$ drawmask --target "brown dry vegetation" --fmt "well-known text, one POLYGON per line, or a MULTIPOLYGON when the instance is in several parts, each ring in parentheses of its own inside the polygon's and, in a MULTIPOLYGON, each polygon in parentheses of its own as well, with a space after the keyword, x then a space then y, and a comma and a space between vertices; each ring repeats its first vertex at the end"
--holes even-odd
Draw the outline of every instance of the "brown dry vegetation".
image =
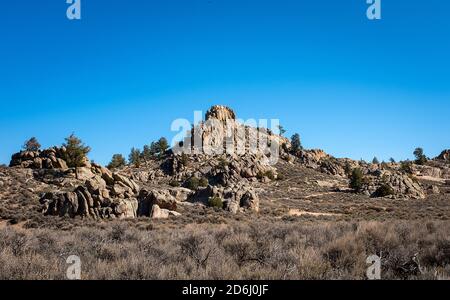
POLYGON ((377 222, 308 222, 304 221, 268 223, 203 224, 186 226, 176 229, 160 224, 144 229, 121 220, 65 231, 50 229, 35 229, 27 230, 11 227, 0 229, 0 279, 64 279, 68 265, 64 262, 69 255, 78 255, 82 260, 82 279, 365 279, 366 259, 369 255, 376 254, 382 257, 382 279, 450 279, 450 222, 405 222, 393 221, 381 223, 377 222), (422 272, 408 269, 408 264, 416 253, 422 272))
POLYGON ((39 193, 45 192, 48 186, 37 181, 23 169, 0 168, 0 200, 0 279, 66 279, 67 256, 78 255, 82 260, 82 279, 366 279, 366 257, 375 254, 382 257, 382 279, 450 279, 450 187, 448 182, 439 185, 441 194, 430 195, 424 200, 395 200, 384 198, 374 199, 349 192, 336 191, 348 185, 345 180, 293 165, 285 164, 278 167, 284 179, 264 184, 256 184, 261 197, 261 211, 257 213, 242 213, 235 215, 216 209, 196 206, 180 206, 181 217, 158 221, 145 218, 117 221, 97 221, 77 218, 73 219, 45 216, 39 210, 39 193), (417 261, 421 270, 414 267, 417 261))

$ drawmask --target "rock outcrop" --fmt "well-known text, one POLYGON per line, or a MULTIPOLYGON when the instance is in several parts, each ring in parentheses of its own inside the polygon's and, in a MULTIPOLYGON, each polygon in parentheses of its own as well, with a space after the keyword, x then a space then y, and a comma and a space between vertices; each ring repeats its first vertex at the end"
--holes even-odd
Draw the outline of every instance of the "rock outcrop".
POLYGON ((425 198, 425 194, 420 184, 411 176, 406 175, 399 172, 394 172, 377 170, 366 175, 364 185, 361 191, 362 193, 372 197, 377 197, 382 196, 392 198, 402 198, 423 199, 425 198), (380 191, 382 187, 385 191, 380 191))
POLYGON ((449 149, 442 151, 442 153, 435 159, 439 160, 442 160, 448 162, 450 162, 450 149, 449 149))
MULTIPOLYGON (((41 151, 22 151, 13 155, 10 163, 10 167, 16 167, 36 169, 68 169, 67 163, 64 159, 67 150, 63 147, 54 147, 41 151)), ((86 159, 84 167, 90 167, 89 160, 86 159)))
POLYGON ((224 204, 224 209, 233 213, 237 213, 240 211, 248 210, 258 212, 259 210, 260 201, 258 196, 255 190, 251 186, 243 184, 234 184, 227 187, 221 187, 213 186, 209 185, 208 187, 200 189, 193 195, 191 201, 196 202, 200 202, 207 205, 210 198, 216 197, 220 198, 224 204))
POLYGON ((86 173, 91 175, 83 184, 77 187, 72 191, 54 193, 50 192, 46 193, 41 197, 40 202, 42 206, 42 212, 46 215, 77 217, 76 216, 98 219, 113 218, 133 218, 137 217, 138 207, 138 201, 136 196, 139 191, 139 186, 132 180, 120 174, 111 172, 107 169, 97 165, 92 166, 93 172, 90 170, 86 173))

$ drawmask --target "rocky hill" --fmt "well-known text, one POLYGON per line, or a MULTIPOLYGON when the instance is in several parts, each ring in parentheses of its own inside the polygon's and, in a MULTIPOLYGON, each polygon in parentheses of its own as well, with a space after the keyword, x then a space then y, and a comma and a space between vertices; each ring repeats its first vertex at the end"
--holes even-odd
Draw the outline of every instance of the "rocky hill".
MULTIPOLYGON (((419 200, 425 201, 434 195, 447 195, 450 178, 449 149, 425 165, 409 164, 407 171, 401 163, 370 164, 359 161, 335 158, 321 150, 293 150, 290 140, 273 133, 270 129, 252 127, 239 123, 234 111, 224 106, 214 106, 206 114, 205 121, 194 127, 184 142, 160 156, 138 167, 129 166, 113 171, 91 162, 85 157, 81 166, 70 169, 65 159, 67 150, 63 147, 54 147, 41 151, 23 151, 13 155, 9 168, 3 168, 0 174, 1 218, 5 219, 12 218, 14 208, 27 207, 43 215, 76 218, 88 218, 93 220, 150 217, 154 219, 180 217, 183 213, 213 207, 232 214, 245 213, 266 213, 273 203, 271 196, 285 194, 287 200, 293 198, 292 190, 300 197, 311 197, 331 195, 337 199, 341 198, 358 199, 378 198, 380 202, 399 199, 407 201, 419 200), (362 186, 356 191, 349 189, 349 177, 354 169, 359 169, 363 175, 362 186), (292 185, 293 180, 304 180, 306 184, 292 185)), ((301 214, 302 210, 287 207, 291 215, 301 214)), ((274 212, 285 204, 273 208, 274 212)))

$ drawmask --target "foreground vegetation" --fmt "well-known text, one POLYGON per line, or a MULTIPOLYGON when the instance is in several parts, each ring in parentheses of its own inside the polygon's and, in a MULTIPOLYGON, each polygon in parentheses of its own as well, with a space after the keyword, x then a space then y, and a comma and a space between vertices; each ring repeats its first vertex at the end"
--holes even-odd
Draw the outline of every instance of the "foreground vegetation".
POLYGON ((0 230, 0 279, 65 279, 67 267, 66 260, 70 255, 79 255, 82 265, 82 279, 365 279, 367 266, 366 259, 369 255, 375 254, 382 257, 382 279, 450 279, 450 225, 449 221, 431 222, 402 222, 398 221, 378 222, 304 222, 300 221, 290 223, 238 223, 230 225, 222 224, 192 224, 179 228, 164 226, 130 226, 129 221, 119 221, 100 223, 92 227, 77 227, 67 231, 47 229, 23 229, 19 227, 6 227, 0 230))

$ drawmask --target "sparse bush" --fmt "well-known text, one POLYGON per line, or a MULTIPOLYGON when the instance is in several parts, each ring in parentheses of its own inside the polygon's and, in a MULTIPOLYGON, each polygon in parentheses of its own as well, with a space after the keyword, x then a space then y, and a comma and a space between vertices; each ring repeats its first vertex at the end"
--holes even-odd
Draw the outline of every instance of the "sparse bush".
POLYGON ((219 168, 223 170, 224 169, 229 165, 229 162, 225 159, 221 157, 220 159, 219 157, 218 164, 219 168))
POLYGON ((358 192, 362 189, 364 181, 364 176, 362 170, 358 168, 355 168, 352 172, 350 180, 350 187, 356 191, 358 192))
POLYGON ((41 147, 41 145, 35 137, 33 137, 24 143, 23 148, 26 151, 39 151, 41 147))
POLYGON ((377 157, 374 157, 372 161, 372 164, 379 164, 380 163, 377 157))
POLYGON ((223 202, 221 198, 219 197, 210 197, 208 200, 208 205, 211 207, 222 209, 223 207, 223 202))
POLYGON ((189 156, 185 153, 183 152, 180 158, 180 160, 179 160, 182 165, 182 166, 186 167, 189 166, 190 160, 189 161, 189 156))
POLYGON ((352 167, 349 162, 346 162, 345 167, 344 165, 344 170, 347 177, 350 178, 352 174, 352 170, 353 171, 352 167))
POLYGON ((120 168, 126 165, 126 161, 122 154, 114 154, 111 161, 108 165, 107 168, 111 170, 115 169, 120 168))
POLYGON ((264 172, 260 172, 257 174, 257 178, 260 180, 264 178, 265 177, 269 178, 271 180, 275 180, 275 175, 273 171, 269 170, 264 172))
POLYGON ((69 167, 72 168, 80 167, 84 166, 87 154, 91 151, 90 147, 84 145, 82 141, 73 134, 65 139, 66 141, 63 145, 66 149, 64 159, 69 167))
POLYGON ((402 161, 400 165, 400 170, 405 173, 410 174, 414 173, 413 172, 412 167, 412 162, 408 160, 404 161, 402 161))
POLYGON ((203 178, 200 179, 199 184, 200 187, 206 187, 210 184, 209 183, 208 179, 203 177, 203 178))
POLYGON ((174 180, 173 180, 169 182, 169 185, 173 187, 179 187, 180 185, 180 183, 178 181, 174 180))
POLYGON ((376 190, 375 195, 375 197, 385 197, 389 196, 394 195, 394 190, 387 184, 383 184, 376 190))
POLYGON ((199 179, 195 177, 192 177, 187 180, 186 185, 187 188, 196 191, 194 190, 198 190, 200 183, 199 179))

